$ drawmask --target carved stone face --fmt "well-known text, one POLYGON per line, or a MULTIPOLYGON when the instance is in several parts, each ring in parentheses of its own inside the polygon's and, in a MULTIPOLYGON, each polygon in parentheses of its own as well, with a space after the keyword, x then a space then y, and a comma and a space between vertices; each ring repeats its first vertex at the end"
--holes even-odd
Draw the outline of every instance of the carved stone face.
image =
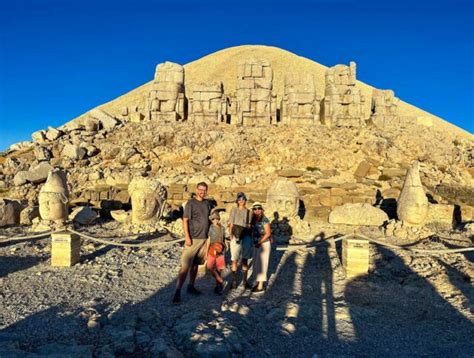
POLYGON ((43 192, 39 194, 39 209, 40 215, 43 220, 58 221, 63 220, 63 221, 67 220, 68 216, 68 211, 67 204, 61 194, 49 192, 43 192))
POLYGON ((132 222, 137 224, 144 223, 155 220, 157 217, 157 215, 160 211, 162 203, 158 200, 155 193, 151 191, 147 190, 138 190, 131 193, 132 213, 132 222))
POLYGON ((162 206, 163 206, 166 199, 166 191, 159 181, 152 178, 135 178, 130 182, 128 190, 131 196, 132 212, 132 224, 155 224, 160 218, 162 206))
POLYGON ((402 197, 403 200, 400 200, 399 207, 397 211, 399 219, 410 225, 419 225, 423 224, 426 218, 428 211, 428 202, 424 192, 421 188, 417 187, 412 187, 409 192, 402 197))
POLYGON ((295 217, 298 215, 299 207, 299 196, 298 191, 296 185, 292 182, 281 180, 274 183, 269 189, 267 195, 267 204, 270 214, 277 212, 281 220, 283 217, 289 218, 295 217))

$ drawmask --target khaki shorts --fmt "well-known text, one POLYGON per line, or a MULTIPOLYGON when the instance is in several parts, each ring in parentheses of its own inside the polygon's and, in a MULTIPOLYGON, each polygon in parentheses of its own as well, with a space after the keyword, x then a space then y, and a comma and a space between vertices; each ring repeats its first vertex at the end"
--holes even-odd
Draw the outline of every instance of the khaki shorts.
POLYGON ((207 254, 206 249, 207 245, 206 244, 207 239, 192 239, 192 246, 186 246, 185 244, 181 256, 181 268, 190 268, 194 264, 200 265, 204 263, 206 259, 207 254))

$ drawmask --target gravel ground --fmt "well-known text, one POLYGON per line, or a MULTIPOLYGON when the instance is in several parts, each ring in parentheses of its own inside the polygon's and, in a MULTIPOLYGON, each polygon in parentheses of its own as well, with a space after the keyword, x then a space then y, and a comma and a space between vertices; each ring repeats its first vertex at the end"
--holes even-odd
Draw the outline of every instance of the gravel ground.
MULTIPOLYGON (((269 286, 264 294, 253 294, 242 288, 218 296, 213 293, 213 283, 210 275, 201 275, 196 284, 203 294, 195 298, 184 293, 181 305, 171 305, 181 250, 179 243, 165 249, 127 249, 82 242, 82 262, 70 268, 51 268, 49 238, 28 242, 0 244, 0 357, 92 357, 122 357, 239 356, 249 357, 272 356, 310 357, 351 356, 448 356, 473 357, 474 353, 472 255, 450 254, 428 257, 371 246, 371 265, 369 277, 361 280, 347 280, 340 264, 340 242, 334 247, 324 244, 311 249, 296 251, 272 251, 269 286)), ((471 245, 471 240, 464 233, 445 233, 449 240, 424 240, 416 246, 436 249, 471 245)), ((98 236, 114 235, 116 227, 111 224, 86 229, 98 236)), ((22 232, 21 227, 0 232, 6 236, 22 232)))

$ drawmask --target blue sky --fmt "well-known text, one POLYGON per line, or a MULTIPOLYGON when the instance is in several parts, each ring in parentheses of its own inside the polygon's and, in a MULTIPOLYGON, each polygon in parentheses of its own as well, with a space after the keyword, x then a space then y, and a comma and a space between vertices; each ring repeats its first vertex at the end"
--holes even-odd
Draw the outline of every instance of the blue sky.
POLYGON ((241 44, 262 44, 280 47, 328 66, 355 60, 358 64, 358 79, 377 87, 393 89, 398 97, 474 133, 474 0, 428 1, 328 1, 224 1, 195 0, 191 1, 107 1, 11 0, 0 2, 0 151, 16 141, 29 140, 32 132, 49 126, 57 126, 152 79, 155 65, 166 60, 184 64, 220 49, 241 44))

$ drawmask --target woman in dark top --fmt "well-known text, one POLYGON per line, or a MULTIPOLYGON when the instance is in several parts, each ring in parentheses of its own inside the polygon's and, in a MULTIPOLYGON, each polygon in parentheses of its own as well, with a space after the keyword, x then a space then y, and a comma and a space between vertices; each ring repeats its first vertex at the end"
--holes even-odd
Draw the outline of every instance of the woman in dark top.
POLYGON ((252 205, 252 213, 251 228, 254 245, 254 252, 253 259, 254 267, 253 272, 256 283, 251 292, 263 292, 265 289, 264 285, 267 280, 267 275, 272 241, 271 236, 270 221, 264 214, 263 206, 260 203, 256 202, 252 205))

